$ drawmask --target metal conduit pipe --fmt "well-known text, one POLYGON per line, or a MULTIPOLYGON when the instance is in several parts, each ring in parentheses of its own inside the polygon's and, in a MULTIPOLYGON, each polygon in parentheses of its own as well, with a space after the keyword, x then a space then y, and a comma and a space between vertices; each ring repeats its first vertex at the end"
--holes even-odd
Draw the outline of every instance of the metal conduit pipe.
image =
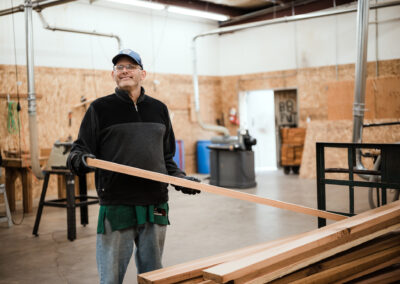
MULTIPOLYGON (((369 7, 369 1, 358 1, 357 26, 357 53, 355 71, 355 88, 354 93, 353 116, 353 134, 352 141, 355 143, 362 143, 363 124, 365 108, 365 95, 367 63, 368 35, 369 7)), ((356 163, 355 167, 358 169, 365 169, 361 159, 361 149, 356 149, 356 163)), ((369 179, 370 175, 365 175, 359 174, 359 176, 365 179, 369 179)))
POLYGON ((29 127, 30 148, 31 162, 32 170, 36 177, 43 180, 44 176, 40 167, 39 158, 38 135, 37 127, 36 110, 36 102, 35 85, 34 74, 33 35, 32 12, 32 4, 31 0, 25 0, 25 17, 26 39, 26 50, 27 72, 28 96, 28 105, 29 127))
MULTIPOLYGON (((70 2, 76 1, 78 0, 36 0, 38 1, 31 2, 32 9, 37 11, 41 11, 45 8, 58 5, 63 4, 70 2)), ((21 4, 17 6, 2 10, 0 10, 0 16, 3 16, 19 12, 24 12, 26 6, 21 4)))
POLYGON ((83 34, 90 35, 105 37, 115 38, 117 40, 118 44, 118 50, 120 50, 122 45, 120 37, 118 35, 103 33, 98 32, 94 31, 80 30, 75 29, 58 27, 52 26, 49 25, 40 11, 38 11, 39 16, 41 20, 43 27, 44 28, 53 31, 59 31, 66 32, 83 34))
POLYGON ((193 62, 193 79, 194 89, 195 107, 196 117, 199 124, 203 129, 213 131, 219 132, 223 133, 224 136, 229 136, 229 131, 226 127, 215 125, 211 125, 205 124, 202 120, 200 112, 199 91, 198 85, 197 64, 196 47, 195 43, 196 37, 195 39, 194 37, 192 46, 193 62))
MULTIPOLYGON (((275 19, 256 22, 221 28, 198 34, 193 38, 192 43, 193 69, 193 74, 194 96, 196 108, 196 113, 200 126, 205 129, 224 133, 225 136, 228 132, 227 128, 215 125, 215 126, 208 125, 204 126, 202 122, 200 112, 199 93, 197 69, 196 46, 196 40, 201 37, 213 35, 219 35, 252 28, 276 24, 292 22, 309 19, 341 14, 349 13, 357 11, 357 7, 348 7, 346 8, 338 9, 334 9, 326 11, 315 12, 306 14, 292 16, 279 18, 275 19)), ((380 3, 371 6, 371 9, 375 9, 394 6, 400 5, 400 0, 390 2, 380 3)), ((361 0, 357 2, 366 2, 361 0)), ((361 127, 362 129, 362 122, 361 127)))

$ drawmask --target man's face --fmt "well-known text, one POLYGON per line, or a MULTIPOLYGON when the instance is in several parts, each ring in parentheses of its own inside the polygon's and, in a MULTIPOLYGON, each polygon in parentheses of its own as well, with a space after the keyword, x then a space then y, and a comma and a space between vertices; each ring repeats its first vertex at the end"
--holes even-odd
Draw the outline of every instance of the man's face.
POLYGON ((140 66, 136 64, 133 60, 128 57, 122 56, 117 62, 114 67, 112 74, 114 80, 119 88, 124 90, 129 91, 136 89, 141 86, 141 84, 144 79, 146 75, 146 72, 140 68, 140 66))

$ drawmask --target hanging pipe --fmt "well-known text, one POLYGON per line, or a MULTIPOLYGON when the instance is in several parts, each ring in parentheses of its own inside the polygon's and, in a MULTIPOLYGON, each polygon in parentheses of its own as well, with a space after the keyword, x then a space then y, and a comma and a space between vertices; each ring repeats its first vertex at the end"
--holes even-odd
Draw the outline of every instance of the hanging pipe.
MULTIPOLYGON (((362 143, 363 124, 365 108, 365 93, 367 69, 367 59, 368 37, 369 4, 369 1, 358 1, 357 24, 357 54, 355 70, 355 88, 354 93, 353 116, 353 134, 352 141, 355 143, 362 143)), ((356 163, 355 168, 361 170, 366 169, 362 163, 361 154, 361 148, 356 148, 356 163)), ((370 179, 369 175, 358 175, 365 179, 370 179)))
POLYGON ((196 46, 195 44, 196 36, 193 40, 192 44, 193 64, 193 79, 194 89, 195 107, 195 111, 198 123, 204 129, 212 131, 221 132, 222 132, 224 136, 229 136, 229 131, 226 127, 215 125, 211 125, 205 124, 202 120, 200 112, 199 93, 198 83, 197 66, 196 46))
POLYGON ((68 28, 59 27, 51 26, 49 25, 40 11, 38 11, 39 16, 43 26, 43 28, 53 31, 59 31, 66 32, 83 34, 90 35, 105 37, 115 38, 117 40, 118 44, 118 50, 122 50, 122 45, 120 37, 117 35, 105 33, 102 33, 94 31, 80 30, 68 28))
MULTIPOLYGON (((78 0, 38 0, 30 3, 33 10, 40 11, 45 8, 58 5, 63 4, 70 2, 76 1, 78 0)), ((7 9, 1 10, 0 11, 0 16, 3 16, 19 12, 24 12, 25 10, 25 5, 20 4, 22 5, 15 6, 7 9)))
POLYGON ((38 141, 38 135, 36 113, 36 96, 35 91, 34 68, 33 43, 33 34, 32 11, 32 0, 25 0, 24 6, 25 8, 26 47, 27 72, 28 94, 28 105, 29 127, 30 149, 31 162, 32 170, 36 177, 43 180, 44 176, 40 166, 39 160, 38 141))

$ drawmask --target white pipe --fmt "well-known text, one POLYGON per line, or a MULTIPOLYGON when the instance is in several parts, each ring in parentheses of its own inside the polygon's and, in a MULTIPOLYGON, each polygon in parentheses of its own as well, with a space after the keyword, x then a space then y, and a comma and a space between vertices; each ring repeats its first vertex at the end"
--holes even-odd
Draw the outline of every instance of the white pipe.
POLYGON ((39 158, 38 135, 37 127, 36 110, 36 96, 35 91, 34 68, 33 39, 32 9, 32 0, 25 0, 24 7, 25 7, 26 41, 26 49, 27 71, 28 95, 28 108, 29 122, 30 154, 30 158, 31 162, 32 170, 36 177, 43 180, 44 176, 40 167, 39 158))
MULTIPOLYGON (((45 8, 58 5, 63 4, 70 2, 76 1, 78 0, 38 0, 30 3, 33 10, 40 11, 45 8)), ((0 11, 0 16, 3 16, 19 12, 24 12, 25 10, 25 5, 19 5, 7 9, 1 10, 0 11)))
POLYGON ((193 39, 192 49, 193 59, 193 79, 194 89, 195 103, 195 107, 196 117, 198 122, 202 128, 208 130, 212 131, 221 132, 225 135, 223 136, 229 136, 229 131, 226 127, 215 125, 204 124, 201 117, 200 110, 199 95, 198 80, 197 69, 196 50, 195 39, 193 39))
POLYGON ((58 27, 52 26, 49 25, 40 11, 38 11, 39 16, 41 20, 43 27, 44 28, 53 31, 59 31, 66 32, 75 33, 98 36, 115 38, 117 40, 118 44, 118 50, 122 50, 122 45, 120 37, 117 35, 105 33, 96 32, 96 31, 79 30, 75 29, 58 27))
MULTIPOLYGON (((355 86, 354 93, 353 116, 353 134, 352 141, 355 143, 362 143, 363 124, 365 108, 365 93, 367 69, 367 60, 368 38, 369 5, 369 1, 363 0, 358 1, 357 26, 357 54, 355 70, 355 86)), ((356 169, 365 169, 361 159, 361 149, 357 148, 356 151, 356 169)), ((369 179, 369 175, 358 175, 365 179, 369 179)))

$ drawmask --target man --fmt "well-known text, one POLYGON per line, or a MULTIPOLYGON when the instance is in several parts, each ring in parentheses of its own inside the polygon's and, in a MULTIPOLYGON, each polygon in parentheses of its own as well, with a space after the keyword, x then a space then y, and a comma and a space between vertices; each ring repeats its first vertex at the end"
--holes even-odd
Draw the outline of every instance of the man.
MULTIPOLYGON (((123 49, 112 60, 114 65, 112 75, 116 85, 115 93, 95 100, 88 109, 82 121, 78 137, 72 147, 67 164, 73 173, 81 175, 93 170, 86 163, 86 157, 96 157, 100 159, 193 180, 200 181, 192 177, 187 177, 172 160, 175 153, 175 139, 167 107, 161 102, 145 94, 142 84, 146 76, 140 55, 131 49, 123 49)), ((96 260, 101 283, 122 283, 129 262, 132 255, 134 242, 136 246, 135 257, 138 274, 161 268, 161 261, 168 218, 168 193, 167 184, 121 174, 100 169, 96 169, 95 175, 96 187, 100 202, 99 219, 97 233, 96 260)), ((175 189, 187 194, 195 194, 201 191, 175 186, 175 189)))

